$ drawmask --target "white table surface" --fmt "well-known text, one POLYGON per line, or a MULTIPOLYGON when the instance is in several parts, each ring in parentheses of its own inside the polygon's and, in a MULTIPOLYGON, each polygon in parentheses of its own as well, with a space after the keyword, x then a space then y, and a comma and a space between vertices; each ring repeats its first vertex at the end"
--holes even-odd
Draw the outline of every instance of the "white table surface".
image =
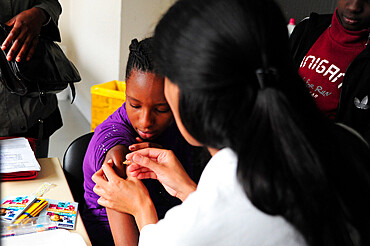
MULTIPOLYGON (((60 163, 59 159, 54 157, 55 158, 45 158, 37 159, 41 166, 41 170, 35 179, 28 180, 14 181, 7 181, 1 182, 1 199, 7 196, 16 195, 28 195, 38 190, 40 186, 46 182, 53 184, 50 190, 45 193, 43 197, 51 199, 61 200, 68 201, 74 201, 71 191, 69 187, 60 163)), ((80 214, 78 214, 77 219, 76 226, 76 230, 70 230, 70 232, 74 232, 80 234, 83 238, 87 245, 91 245, 90 241, 82 220, 80 214)))

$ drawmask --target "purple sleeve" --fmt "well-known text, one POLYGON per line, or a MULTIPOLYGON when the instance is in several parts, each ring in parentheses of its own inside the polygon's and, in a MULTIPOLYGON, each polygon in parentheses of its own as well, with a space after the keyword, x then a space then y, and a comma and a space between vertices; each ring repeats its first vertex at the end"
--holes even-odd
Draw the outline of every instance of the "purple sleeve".
POLYGON ((91 179, 92 176, 101 166, 108 150, 119 144, 127 146, 137 142, 135 139, 137 135, 128 118, 125 108, 125 104, 124 104, 118 109, 96 128, 85 155, 83 166, 84 179, 85 197, 88 207, 92 207, 99 206, 96 201, 99 197, 92 191, 95 184, 91 179))

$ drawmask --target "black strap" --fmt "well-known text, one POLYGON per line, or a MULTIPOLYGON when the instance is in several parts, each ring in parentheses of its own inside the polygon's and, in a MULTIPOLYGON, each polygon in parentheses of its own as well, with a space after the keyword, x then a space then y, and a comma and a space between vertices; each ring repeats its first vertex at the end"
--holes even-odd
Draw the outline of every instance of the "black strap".
POLYGON ((71 105, 72 104, 73 104, 75 97, 76 93, 74 85, 74 83, 70 82, 69 84, 71 89, 72 95, 71 105))

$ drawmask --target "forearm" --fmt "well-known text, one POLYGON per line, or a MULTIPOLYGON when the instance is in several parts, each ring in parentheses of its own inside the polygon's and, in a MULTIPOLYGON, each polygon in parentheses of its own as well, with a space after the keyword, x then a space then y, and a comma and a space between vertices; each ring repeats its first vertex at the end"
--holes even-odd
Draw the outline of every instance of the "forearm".
POLYGON ((189 178, 189 179, 186 184, 184 184, 181 188, 181 190, 182 191, 178 192, 177 198, 179 198, 182 202, 193 192, 197 189, 197 186, 195 182, 189 178))
POLYGON ((37 7, 42 9, 46 11, 51 18, 55 24, 58 24, 59 16, 60 16, 62 12, 62 8, 60 4, 57 0, 38 0, 34 6, 32 7, 37 7))
POLYGON ((135 234, 134 233, 136 229, 137 234, 137 227, 140 231, 145 225, 158 223, 158 219, 156 210, 152 201, 149 196, 143 196, 140 202, 133 206, 135 208, 132 212, 133 217, 129 214, 117 211, 125 211, 123 210, 117 210, 106 208, 107 213, 109 222, 116 245, 121 245, 117 242, 124 242, 128 240, 132 240, 135 234), (127 236, 119 234, 126 231, 127 229, 127 236))
POLYGON ((128 214, 119 212, 108 208, 106 210, 108 217, 109 222, 115 245, 128 245, 126 246, 134 245, 138 245, 138 240, 139 234, 135 221, 134 217, 128 214))
POLYGON ((41 21, 42 25, 46 25, 49 21, 50 16, 49 15, 44 9, 37 7, 32 8, 33 10, 38 12, 37 15, 41 17, 41 21))
POLYGON ((62 14, 62 10, 61 6, 57 0, 40 0, 36 2, 36 3, 33 7, 39 8, 43 10, 47 14, 47 18, 48 18, 41 29, 41 31, 40 35, 43 36, 47 37, 55 41, 61 41, 61 39, 58 27, 58 22, 61 12, 62 14))
POLYGON ((158 219, 156 211, 153 203, 151 199, 148 199, 141 207, 141 208, 137 213, 135 216, 135 219, 140 232, 145 225, 151 224, 154 224, 158 222, 158 219))

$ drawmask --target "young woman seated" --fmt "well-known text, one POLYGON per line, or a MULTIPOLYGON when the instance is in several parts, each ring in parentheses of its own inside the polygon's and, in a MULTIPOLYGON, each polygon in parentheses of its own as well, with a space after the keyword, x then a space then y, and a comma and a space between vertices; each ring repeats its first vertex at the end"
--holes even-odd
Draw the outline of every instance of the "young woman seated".
MULTIPOLYGON (((83 165, 86 207, 83 212, 83 219, 90 238, 94 245, 106 245, 123 244, 128 245, 137 244, 138 232, 134 219, 131 215, 120 213, 102 206, 97 203, 99 196, 93 192, 94 183, 91 179, 92 175, 102 167, 110 159, 115 163, 114 170, 122 179, 126 177, 126 165, 122 164, 126 160, 125 155, 131 151, 149 147, 158 147, 172 150, 176 157, 180 159, 187 174, 194 178, 192 163, 197 162, 195 159, 200 151, 199 148, 192 147, 186 142, 180 133, 174 121, 173 115, 164 95, 164 78, 157 73, 154 66, 152 51, 152 39, 148 38, 138 42, 135 38, 131 43, 126 72, 126 101, 123 105, 96 128, 86 153, 83 165)), ((147 180, 145 184, 155 205, 158 215, 161 219, 168 209, 180 204, 180 200, 169 195, 160 183, 156 180, 147 180)))

